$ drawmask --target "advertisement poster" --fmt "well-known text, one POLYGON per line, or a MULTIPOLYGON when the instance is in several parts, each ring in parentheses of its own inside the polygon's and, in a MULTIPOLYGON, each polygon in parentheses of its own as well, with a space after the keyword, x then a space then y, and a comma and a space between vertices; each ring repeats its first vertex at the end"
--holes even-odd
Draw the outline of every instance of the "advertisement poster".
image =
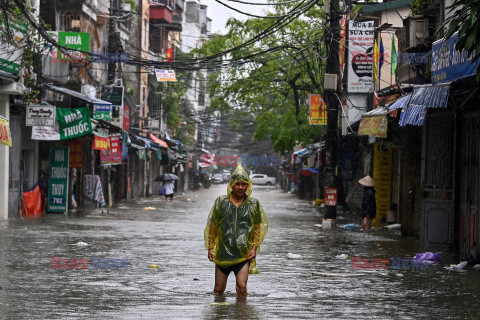
POLYGON ((32 134, 31 139, 33 140, 52 141, 56 141, 60 140, 60 134, 57 128, 56 127, 44 126, 33 126, 32 129, 32 134))
POLYGON ((69 157, 69 167, 72 168, 82 168, 83 166, 83 145, 81 141, 71 141, 68 145, 70 150, 69 157))
POLYGON ((175 82, 177 81, 175 73, 175 71, 173 70, 155 69, 156 74, 156 78, 158 82, 175 82))
POLYGON ((390 208, 391 198, 391 192, 393 156, 393 149, 385 149, 379 144, 374 144, 374 151, 373 178, 375 182, 375 192, 376 206, 377 210, 375 219, 372 220, 372 226, 377 227, 382 225, 380 221, 386 220, 387 213, 390 208))
POLYGON ((349 31, 348 29, 349 41, 348 66, 348 82, 347 91, 350 93, 367 93, 373 91, 372 83, 374 39, 374 21, 368 21, 360 22, 351 20, 349 23, 349 31))
POLYGON ((93 149, 100 150, 106 150, 110 149, 110 142, 109 137, 108 130, 104 129, 97 129, 94 133, 94 144, 93 149))
POLYGON ((56 108, 57 121, 59 124, 60 139, 62 140, 69 139, 86 135, 91 134, 93 130, 90 119, 90 112, 88 106, 83 108, 72 109, 66 108, 56 108))
POLYGON ((9 122, 8 120, 0 116, 0 144, 6 145, 7 146, 12 147, 11 132, 10 134, 9 122))
POLYGON ((110 143, 110 149, 108 150, 102 150, 100 156, 101 164, 104 165, 113 165, 120 164, 122 163, 121 142, 121 137, 119 136, 111 136, 109 137, 110 143))
POLYGON ((69 147, 52 147, 50 153, 50 173, 48 199, 48 212, 66 212, 68 207, 68 195, 69 161, 69 147))
POLYGON ((325 188, 324 201, 325 199, 325 206, 337 206, 338 190, 337 188, 325 188))
POLYGON ((379 116, 372 116, 368 117, 366 116, 362 117, 359 127, 358 134, 361 135, 367 135, 376 137, 381 138, 387 138, 387 115, 381 115, 379 116))
POLYGON ((310 95, 310 124, 313 125, 327 125, 327 117, 328 115, 327 106, 322 96, 323 95, 314 94, 310 95))
POLYGON ((124 129, 127 133, 129 131, 130 125, 130 109, 128 105, 126 104, 124 104, 123 113, 123 131, 124 129))

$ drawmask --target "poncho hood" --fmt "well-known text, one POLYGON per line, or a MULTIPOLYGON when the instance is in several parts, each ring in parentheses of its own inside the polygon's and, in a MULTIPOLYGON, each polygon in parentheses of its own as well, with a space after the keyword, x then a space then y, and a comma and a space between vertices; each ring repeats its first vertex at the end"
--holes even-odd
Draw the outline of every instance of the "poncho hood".
POLYGON ((227 189, 227 194, 230 195, 233 189, 233 185, 238 182, 241 181, 248 183, 248 187, 246 193, 247 196, 250 197, 252 192, 252 181, 249 176, 245 169, 239 164, 238 164, 235 170, 231 176, 227 189))

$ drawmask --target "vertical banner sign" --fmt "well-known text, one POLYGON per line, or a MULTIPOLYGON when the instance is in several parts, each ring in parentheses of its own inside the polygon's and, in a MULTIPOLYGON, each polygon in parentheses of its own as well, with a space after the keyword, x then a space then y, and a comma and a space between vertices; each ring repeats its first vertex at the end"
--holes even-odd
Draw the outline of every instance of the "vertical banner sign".
POLYGON ((124 104, 123 112, 123 130, 127 132, 129 132, 130 124, 130 109, 128 105, 126 104, 124 104))
POLYGON ((376 217, 372 221, 372 226, 378 227, 382 225, 379 221, 386 220, 387 212, 390 208, 391 196, 392 171, 393 153, 393 149, 384 150, 380 144, 374 144, 374 154, 373 177, 375 182, 376 200, 376 208, 377 206, 376 217))
POLYGON ((122 86, 116 86, 112 87, 108 87, 102 92, 101 97, 102 100, 109 102, 115 107, 120 107, 123 105, 124 97, 124 87, 122 86))
POLYGON ((373 66, 374 36, 374 21, 367 21, 361 22, 350 20, 349 23, 349 43, 348 66, 348 84, 347 91, 350 93, 367 93, 373 90, 372 86, 373 66))
POLYGON ((337 206, 338 190, 337 188, 325 188, 324 200, 325 206, 337 206))
POLYGON ((81 141, 73 141, 68 144, 70 149, 69 158, 69 167, 72 168, 82 168, 83 166, 83 145, 81 141))
POLYGON ((18 75, 21 68, 21 63, 23 52, 23 40, 27 32, 28 23, 10 18, 8 18, 8 25, 11 32, 11 39, 7 36, 5 27, 7 23, 5 20, 6 13, 0 16, 0 24, 2 27, 2 41, 0 41, 0 70, 6 71, 15 75, 18 75))
POLYGON ((83 108, 72 109, 66 108, 56 108, 57 120, 59 124, 60 139, 62 140, 69 139, 86 135, 91 134, 93 130, 90 119, 90 112, 88 106, 83 108))
POLYGON ((110 149, 105 151, 106 150, 102 150, 100 159, 102 165, 111 165, 120 164, 122 163, 121 144, 121 137, 119 136, 111 136, 109 137, 110 143, 110 149))
POLYGON ((50 178, 49 182, 48 205, 48 212, 66 212, 68 204, 68 181, 69 173, 68 175, 69 159, 69 147, 52 147, 50 154, 50 178))
POLYGON ((345 63, 346 40, 347 36, 347 29, 346 25, 347 17, 350 15, 344 15, 341 20, 340 28, 341 28, 340 36, 339 51, 339 76, 340 90, 343 90, 343 79, 345 63))
POLYGON ((327 125, 327 116, 328 112, 327 110, 327 106, 322 96, 323 95, 313 94, 311 95, 310 96, 310 124, 313 125, 327 125))
POLYGON ((12 142, 10 130, 9 126, 9 122, 7 119, 0 116, 0 144, 6 145, 7 146, 12 147, 12 142))

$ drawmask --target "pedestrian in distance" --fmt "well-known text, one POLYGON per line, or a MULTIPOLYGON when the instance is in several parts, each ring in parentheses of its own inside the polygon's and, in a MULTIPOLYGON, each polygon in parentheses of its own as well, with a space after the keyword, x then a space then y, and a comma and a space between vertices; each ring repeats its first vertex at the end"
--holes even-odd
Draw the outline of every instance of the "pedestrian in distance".
POLYGON ((363 230, 366 231, 370 230, 371 224, 371 220, 375 218, 376 214, 376 207, 375 192, 374 188, 375 184, 373 179, 369 175, 359 180, 359 183, 364 186, 364 194, 362 202, 362 217, 363 221, 362 222, 363 230))
POLYGON ((236 292, 239 297, 247 297, 247 283, 249 273, 257 273, 255 259, 260 250, 260 246, 268 230, 268 221, 264 211, 259 201, 251 196, 252 188, 252 181, 243 167, 239 164, 231 176, 227 189, 227 194, 217 197, 209 214, 206 227, 204 232, 205 246, 208 251, 208 259, 215 263, 215 281, 214 292, 220 296, 225 290, 229 274, 233 271, 236 278, 236 292))
POLYGON ((169 197, 171 202, 172 200, 173 202, 174 190, 174 181, 172 180, 166 180, 168 181, 164 181, 163 185, 164 191, 164 193, 165 201, 167 201, 169 197))

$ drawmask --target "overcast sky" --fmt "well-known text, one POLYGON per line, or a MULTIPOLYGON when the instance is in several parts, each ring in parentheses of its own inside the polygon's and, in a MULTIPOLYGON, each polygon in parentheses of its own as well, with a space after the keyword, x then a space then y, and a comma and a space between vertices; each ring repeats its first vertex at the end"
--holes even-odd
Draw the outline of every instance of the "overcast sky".
MULTIPOLYGON (((201 0, 201 3, 208 6, 207 11, 207 16, 212 19, 212 32, 220 31, 222 33, 226 32, 225 25, 228 19, 232 17, 242 20, 246 20, 248 16, 241 14, 226 7, 219 3, 214 0, 201 0)), ((264 10, 265 6, 255 6, 233 2, 228 0, 222 0, 220 1, 230 6, 240 10, 244 12, 252 13, 257 15, 261 15, 264 10)), ((263 2, 267 2, 264 0, 253 0, 260 3, 263 2)))

